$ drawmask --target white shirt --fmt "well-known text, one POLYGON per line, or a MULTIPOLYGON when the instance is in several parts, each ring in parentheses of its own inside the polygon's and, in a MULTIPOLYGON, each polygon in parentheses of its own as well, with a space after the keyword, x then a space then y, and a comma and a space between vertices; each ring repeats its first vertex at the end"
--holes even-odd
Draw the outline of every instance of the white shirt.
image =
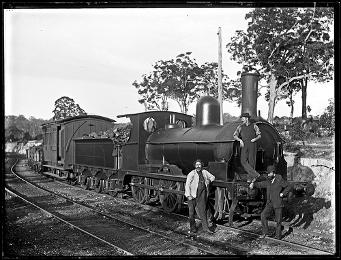
MULTIPOLYGON (((185 196, 187 197, 191 196, 196 199, 196 195, 199 181, 199 176, 197 173, 196 169, 195 169, 191 171, 187 176, 185 187, 185 196)), ((202 172, 205 182, 206 188, 209 184, 209 183, 214 181, 215 180, 215 176, 210 173, 206 170, 203 169, 202 172)))

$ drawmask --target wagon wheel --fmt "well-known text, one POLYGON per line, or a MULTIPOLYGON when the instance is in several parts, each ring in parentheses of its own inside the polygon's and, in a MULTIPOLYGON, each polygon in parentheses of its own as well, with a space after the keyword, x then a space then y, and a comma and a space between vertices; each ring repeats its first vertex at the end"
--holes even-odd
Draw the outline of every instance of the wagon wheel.
POLYGON ((75 179, 71 180, 70 181, 70 185, 75 186, 78 182, 76 177, 75 179))
POLYGON ((91 178, 89 177, 83 177, 82 179, 81 186, 83 189, 88 190, 90 189, 91 182, 91 178))
POLYGON ((105 182, 104 184, 105 180, 104 179, 100 179, 96 178, 95 183, 95 191, 98 193, 102 193, 105 187, 104 188, 105 182))
MULTIPOLYGON (((135 201, 141 204, 143 204, 147 201, 148 193, 148 189, 146 188, 141 187, 132 185, 132 189, 131 187, 133 197, 135 201)), ((145 180, 144 177, 134 176, 133 175, 131 182, 134 183, 141 184, 145 184, 145 180)))
MULTIPOLYGON (((160 200, 162 207, 165 211, 170 213, 175 211, 181 207, 183 196, 178 194, 167 192, 162 193, 160 195, 160 200)), ((161 184, 164 189, 175 190, 179 191, 181 190, 181 186, 179 182, 164 180, 160 182, 162 183, 161 184)))
POLYGON ((116 182, 115 184, 115 180, 111 179, 108 179, 108 189, 107 193, 112 196, 115 197, 118 195, 118 191, 114 189, 116 182))

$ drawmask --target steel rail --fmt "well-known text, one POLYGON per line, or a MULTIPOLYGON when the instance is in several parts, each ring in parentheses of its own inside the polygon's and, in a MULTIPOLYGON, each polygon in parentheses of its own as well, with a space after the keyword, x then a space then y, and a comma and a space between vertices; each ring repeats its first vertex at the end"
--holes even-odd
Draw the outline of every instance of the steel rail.
MULTIPOLYGON (((276 242, 280 244, 288 245, 291 246, 295 246, 296 248, 300 248, 304 250, 310 249, 308 250, 314 250, 315 252, 322 253, 329 255, 334 255, 331 252, 323 250, 308 246, 303 245, 293 242, 282 240, 270 237, 265 237, 264 239, 269 241, 276 242)), ((233 227, 217 224, 216 225, 222 229, 229 230, 237 231, 238 232, 247 234, 252 235, 255 237, 259 237, 261 236, 257 233, 250 231, 244 230, 240 228, 233 227)), ((185 217, 185 216, 175 213, 170 213, 178 216, 185 217)))
MULTIPOLYGON (((134 255, 129 252, 121 248, 120 248, 113 244, 109 242, 104 240, 93 234, 92 234, 85 230, 65 220, 50 212, 31 202, 27 200, 11 189, 5 186, 5 191, 19 198, 29 204, 37 208, 45 213, 49 216, 52 216, 62 222, 92 237, 105 243, 114 248, 125 255, 134 255)), ((18 178, 23 181, 32 185, 32 184, 14 172, 13 168, 17 165, 17 164, 19 160, 18 158, 14 164, 13 164, 11 168, 11 172, 18 178)), ((36 187, 38 186, 34 185, 32 186, 36 187)), ((44 189, 42 190, 49 191, 45 189, 44 189)))
MULTIPOLYGON (((45 191, 51 194, 62 198, 77 205, 87 208, 98 214, 106 217, 134 227, 141 230, 146 231, 149 233, 156 235, 175 242, 175 245, 184 245, 189 246, 189 247, 198 249, 198 250, 206 253, 212 255, 218 255, 216 253, 191 244, 186 242, 180 242, 167 236, 157 232, 151 230, 147 228, 142 227, 128 221, 124 220, 118 218, 108 214, 100 211, 91 206, 87 205, 87 204, 76 201, 67 197, 44 188, 27 180, 26 180, 14 172, 13 167, 16 165, 13 165, 11 169, 12 173, 18 178, 27 183, 35 187, 45 191)), ((240 250, 239 248, 235 248, 235 250, 240 250)), ((62 182, 65 185, 69 185, 67 184, 62 182)))
POLYGON ((47 216, 51 216, 68 225, 98 240, 112 247, 120 253, 124 254, 122 255, 132 256, 133 254, 121 248, 120 248, 113 244, 89 232, 65 220, 59 217, 53 213, 49 211, 48 211, 24 198, 18 193, 17 193, 13 190, 7 187, 5 187, 5 191, 14 196, 19 198, 25 202, 31 205, 45 213, 47 216))
MULTIPOLYGON (((307 249, 313 250, 319 253, 323 253, 329 255, 334 255, 331 252, 323 250, 308 246, 303 245, 293 242, 278 239, 270 237, 265 237, 264 239, 269 241, 276 242, 280 244, 282 244, 297 247, 295 248, 300 248, 304 250, 309 250, 307 249)), ((252 235, 256 237, 259 237, 260 235, 254 232, 245 230, 239 228, 226 226, 218 224, 216 225, 224 229, 228 229, 252 235)), ((170 213, 178 216, 185 217, 185 216, 175 213, 170 213)), ((137 184, 137 185, 134 183, 135 186, 145 186, 142 184, 137 184)), ((78 202, 75 202, 84 206, 88 206, 82 204, 78 202)), ((104 213, 100 213, 101 214, 105 214, 108 218, 109 216, 104 213)), ((165 189, 164 192, 165 192, 169 191, 165 189)), ((64 197, 61 195, 57 195, 62 197, 64 197)), ((158 176, 154 176, 154 178, 156 177, 158 176)), ((175 176, 173 177, 177 177, 179 176, 175 176)), ((67 198, 65 197, 65 199, 69 199, 67 198)), ((62 183, 66 184, 63 182, 62 182, 62 183)), ((131 223, 126 223, 129 224, 131 223)))

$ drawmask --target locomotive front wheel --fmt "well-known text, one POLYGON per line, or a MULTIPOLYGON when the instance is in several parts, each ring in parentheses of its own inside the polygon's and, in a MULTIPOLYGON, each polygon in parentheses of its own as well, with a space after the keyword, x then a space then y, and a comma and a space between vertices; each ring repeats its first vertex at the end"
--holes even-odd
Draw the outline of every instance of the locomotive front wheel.
MULTIPOLYGON (((148 189, 141 187, 132 185, 131 190, 132 190, 132 194, 135 201, 141 204, 143 204, 147 201, 148 189)), ((133 183, 140 184, 144 184, 145 182, 145 177, 133 176, 131 182, 133 183)))

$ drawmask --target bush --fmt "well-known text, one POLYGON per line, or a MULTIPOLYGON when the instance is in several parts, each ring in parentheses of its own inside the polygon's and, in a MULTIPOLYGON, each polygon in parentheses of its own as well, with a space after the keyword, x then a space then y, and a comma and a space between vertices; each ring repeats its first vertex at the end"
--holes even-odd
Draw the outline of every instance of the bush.
POLYGON ((334 101, 333 99, 329 99, 329 104, 325 111, 321 116, 319 121, 319 125, 322 129, 323 127, 323 133, 329 136, 333 134, 335 131, 335 114, 334 101))

